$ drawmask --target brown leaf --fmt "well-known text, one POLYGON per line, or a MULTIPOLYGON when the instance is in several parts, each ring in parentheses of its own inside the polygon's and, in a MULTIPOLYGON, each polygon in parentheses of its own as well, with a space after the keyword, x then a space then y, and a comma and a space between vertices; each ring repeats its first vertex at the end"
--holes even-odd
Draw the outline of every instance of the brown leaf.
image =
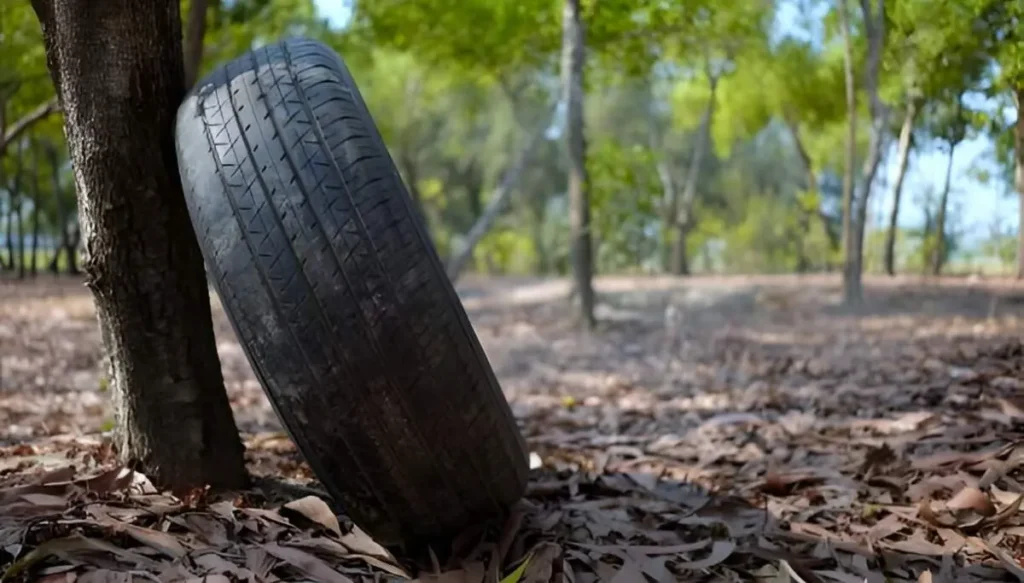
POLYGON ((976 488, 972 487, 965 487, 946 503, 946 507, 952 510, 973 510, 984 516, 990 516, 998 512, 986 493, 976 488))
POLYGON ((271 543, 263 546, 264 550, 269 554, 288 563, 309 576, 324 583, 354 583, 351 579, 335 570, 322 560, 302 550, 291 547, 286 547, 271 543))
POLYGON ((281 514, 286 517, 288 512, 297 514, 309 521, 315 523, 341 537, 342 535, 341 528, 337 517, 325 501, 316 496, 311 495, 300 499, 289 502, 283 506, 281 514))
POLYGON ((114 528, 127 534, 132 538, 140 543, 159 551, 172 558, 180 558, 186 555, 188 551, 174 536, 167 533, 130 524, 123 524, 123 523, 114 528))
POLYGON ((562 556, 562 547, 554 543, 548 542, 543 542, 536 546, 527 554, 529 561, 523 573, 520 583, 548 583, 551 579, 553 571, 553 565, 556 561, 560 561, 562 556))

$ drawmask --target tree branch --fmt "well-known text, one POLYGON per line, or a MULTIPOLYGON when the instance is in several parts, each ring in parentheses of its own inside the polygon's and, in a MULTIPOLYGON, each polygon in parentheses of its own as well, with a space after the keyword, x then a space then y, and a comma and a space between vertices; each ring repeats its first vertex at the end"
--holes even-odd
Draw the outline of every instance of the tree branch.
POLYGON ((0 155, 6 150, 7 145, 15 140, 25 131, 48 116, 61 110, 56 96, 48 101, 41 104, 3 130, 3 134, 0 137, 0 155))

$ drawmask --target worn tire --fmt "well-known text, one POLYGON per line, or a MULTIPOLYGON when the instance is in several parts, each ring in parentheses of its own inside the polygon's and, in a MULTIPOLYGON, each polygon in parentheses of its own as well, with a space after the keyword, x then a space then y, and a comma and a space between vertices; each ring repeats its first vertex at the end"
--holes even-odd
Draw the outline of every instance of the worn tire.
POLYGON ((528 466, 524 441, 477 338, 349 71, 332 49, 312 40, 291 39, 247 53, 198 81, 178 111, 176 131, 178 163, 192 222, 218 295, 251 364, 275 410, 320 481, 356 523, 386 545, 455 533, 469 524, 501 515, 524 494, 528 466))

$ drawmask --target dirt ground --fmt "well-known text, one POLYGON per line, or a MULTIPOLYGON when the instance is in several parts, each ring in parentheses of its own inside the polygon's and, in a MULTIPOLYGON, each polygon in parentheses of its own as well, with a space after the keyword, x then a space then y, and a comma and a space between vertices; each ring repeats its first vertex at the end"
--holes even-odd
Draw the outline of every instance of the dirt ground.
MULTIPOLYGON (((868 278, 866 306, 855 314, 840 307, 839 279, 827 276, 783 277, 603 278, 598 281, 600 330, 592 335, 578 333, 567 316, 567 281, 505 278, 468 278, 459 286, 462 299, 539 465, 531 485, 526 522, 516 525, 498 563, 544 565, 579 581, 688 580, 841 581, 958 581, 1024 581, 1024 515, 1018 511, 1024 495, 1024 375, 1024 288, 1008 280, 868 278)), ((79 281, 42 279, 33 283, 0 283, 0 448, 0 479, 6 456, 30 443, 93 439, 111 426, 105 382, 100 373, 100 341, 89 293, 79 281)), ((257 472, 282 472, 280 427, 219 307, 214 310, 218 347, 239 427, 248 437, 250 462, 257 472)), ((286 471, 298 478, 309 475, 293 455, 286 471)))

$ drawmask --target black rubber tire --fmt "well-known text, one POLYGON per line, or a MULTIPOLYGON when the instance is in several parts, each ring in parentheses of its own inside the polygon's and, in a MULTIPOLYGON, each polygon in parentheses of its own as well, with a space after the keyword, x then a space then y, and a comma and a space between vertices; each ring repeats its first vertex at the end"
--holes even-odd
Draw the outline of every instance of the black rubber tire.
POLYGON ((304 39, 290 39, 252 51, 226 64, 198 82, 178 110, 176 130, 178 163, 192 222, 218 295, 254 370, 277 413, 320 481, 355 522, 379 541, 389 545, 456 533, 467 525, 502 515, 524 492, 528 470, 525 444, 487 359, 355 83, 340 57, 323 43, 304 39))

